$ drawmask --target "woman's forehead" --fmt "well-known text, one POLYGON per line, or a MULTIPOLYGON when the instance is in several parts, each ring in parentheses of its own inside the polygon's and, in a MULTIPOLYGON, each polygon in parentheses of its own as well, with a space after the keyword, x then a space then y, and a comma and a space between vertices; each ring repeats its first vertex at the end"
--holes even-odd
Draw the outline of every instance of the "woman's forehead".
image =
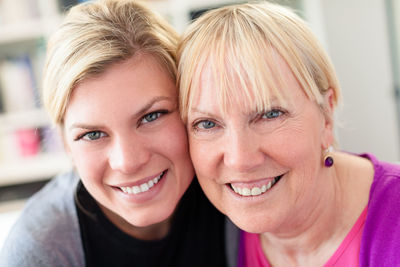
POLYGON ((266 68, 262 70, 252 67, 244 67, 244 64, 235 66, 228 65, 226 62, 217 62, 215 57, 209 57, 204 63, 201 69, 195 88, 192 88, 190 97, 189 109, 197 108, 199 103, 211 102, 214 103, 214 109, 221 109, 224 113, 236 107, 239 107, 247 112, 261 111, 270 109, 273 106, 286 106, 296 101, 296 98, 304 96, 311 100, 289 66, 289 65, 278 52, 274 52, 273 61, 266 57, 265 64, 266 68))
POLYGON ((199 65, 196 72, 201 75, 194 76, 194 79, 199 79, 192 84, 197 84, 200 88, 212 85, 214 91, 231 91, 243 98, 243 93, 252 97, 257 97, 255 92, 262 90, 271 92, 271 96, 277 97, 280 93, 281 89, 286 87, 287 80, 297 80, 295 76, 287 63, 277 52, 273 56, 260 54, 260 64, 251 64, 254 63, 242 59, 238 57, 234 60, 235 55, 226 55, 232 60, 226 60, 223 58, 208 57, 200 67, 199 65))

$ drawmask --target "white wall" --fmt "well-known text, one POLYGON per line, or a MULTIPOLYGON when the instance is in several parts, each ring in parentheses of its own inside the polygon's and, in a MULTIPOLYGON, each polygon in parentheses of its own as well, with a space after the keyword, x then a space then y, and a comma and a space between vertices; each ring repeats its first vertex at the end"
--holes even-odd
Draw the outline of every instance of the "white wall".
POLYGON ((344 104, 338 114, 338 121, 342 124, 337 127, 338 140, 342 149, 353 152, 372 152, 382 160, 393 161, 399 161, 400 157, 399 148, 400 148, 398 122, 395 103, 387 22, 384 1, 380 0, 319 0, 304 0, 304 6, 312 24, 328 51, 336 68, 343 93, 344 104), (319 8, 321 13, 317 15, 311 12, 318 12, 319 8))

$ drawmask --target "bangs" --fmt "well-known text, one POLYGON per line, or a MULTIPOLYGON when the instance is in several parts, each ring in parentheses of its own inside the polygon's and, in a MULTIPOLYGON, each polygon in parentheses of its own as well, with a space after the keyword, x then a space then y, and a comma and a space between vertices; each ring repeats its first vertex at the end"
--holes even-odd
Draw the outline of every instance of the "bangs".
MULTIPOLYGON (((272 98, 276 104, 276 100, 280 103, 285 99, 280 89, 286 86, 285 81, 282 77, 281 68, 276 67, 278 63, 277 54, 272 48, 267 46, 265 42, 253 42, 256 40, 250 40, 251 36, 246 37, 244 42, 239 42, 230 37, 229 32, 221 36, 221 39, 215 47, 215 50, 211 51, 204 67, 209 67, 213 81, 215 81, 219 106, 220 106, 223 113, 227 112, 232 104, 239 103, 247 110, 260 112, 270 109, 272 98)), ((201 84, 197 84, 193 89, 190 101, 190 109, 195 96, 197 96, 200 89, 201 84)), ((199 71, 201 74, 204 70, 199 71)))
POLYGON ((182 118, 186 123, 188 113, 196 99, 200 95, 202 74, 206 68, 211 74, 217 91, 216 96, 222 111, 226 113, 233 102, 240 103, 250 110, 264 111, 270 109, 272 102, 285 105, 285 97, 281 89, 286 87, 287 83, 284 78, 283 68, 279 67, 283 59, 308 98, 323 107, 323 94, 331 87, 334 91, 334 106, 341 95, 336 76, 332 65, 328 57, 303 21, 289 10, 267 3, 258 5, 246 5, 230 6, 217 10, 211 10, 189 26, 178 47, 178 79, 180 106, 182 118))
POLYGON ((233 17, 221 24, 217 22, 210 27, 213 31, 201 33, 197 32, 196 49, 194 49, 189 42, 180 56, 186 60, 180 63, 178 72, 184 79, 180 79, 180 87, 181 113, 185 122, 187 118, 187 114, 192 107, 201 90, 201 75, 205 68, 209 68, 212 78, 216 82, 217 100, 221 109, 225 114, 229 109, 230 105, 234 103, 241 103, 247 109, 259 112, 267 110, 271 107, 271 100, 278 104, 285 101, 280 88, 287 86, 280 67, 277 67, 279 54, 268 41, 262 32, 244 16, 237 16, 236 11, 225 15, 233 17), (197 62, 186 66, 184 62, 197 62), (202 34, 208 34, 207 38, 201 38, 202 34))

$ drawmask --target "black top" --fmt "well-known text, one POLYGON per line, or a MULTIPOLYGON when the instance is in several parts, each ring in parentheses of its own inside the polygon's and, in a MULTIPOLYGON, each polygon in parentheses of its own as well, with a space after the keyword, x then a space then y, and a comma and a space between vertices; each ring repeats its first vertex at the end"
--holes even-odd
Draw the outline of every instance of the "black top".
POLYGON ((77 208, 80 227, 85 256, 86 266, 90 267, 109 266, 141 266, 148 267, 152 266, 173 267, 204 267, 221 267, 226 266, 226 261, 224 245, 224 216, 214 208, 202 192, 198 182, 195 178, 181 200, 174 215, 170 231, 164 239, 152 241, 140 240, 132 237, 123 232, 107 219, 95 201, 86 190, 82 183, 78 186, 75 201, 77 208))

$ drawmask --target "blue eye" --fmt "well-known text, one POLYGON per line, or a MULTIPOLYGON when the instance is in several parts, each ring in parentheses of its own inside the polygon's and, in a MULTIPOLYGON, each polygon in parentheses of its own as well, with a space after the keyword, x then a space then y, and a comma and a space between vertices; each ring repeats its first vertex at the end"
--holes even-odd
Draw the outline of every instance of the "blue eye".
POLYGON ((262 118, 265 119, 272 119, 280 117, 283 113, 282 111, 275 109, 268 111, 262 114, 262 118))
POLYGON ((100 139, 100 138, 105 136, 105 134, 99 131, 93 131, 86 133, 80 137, 86 140, 93 141, 100 139))
POLYGON ((202 129, 206 129, 207 130, 215 127, 217 125, 213 122, 208 120, 203 120, 205 121, 201 121, 196 124, 197 127, 202 129))
POLYGON ((154 112, 147 114, 142 118, 141 123, 148 123, 156 120, 164 114, 166 112, 162 112, 159 111, 155 112, 154 112))

